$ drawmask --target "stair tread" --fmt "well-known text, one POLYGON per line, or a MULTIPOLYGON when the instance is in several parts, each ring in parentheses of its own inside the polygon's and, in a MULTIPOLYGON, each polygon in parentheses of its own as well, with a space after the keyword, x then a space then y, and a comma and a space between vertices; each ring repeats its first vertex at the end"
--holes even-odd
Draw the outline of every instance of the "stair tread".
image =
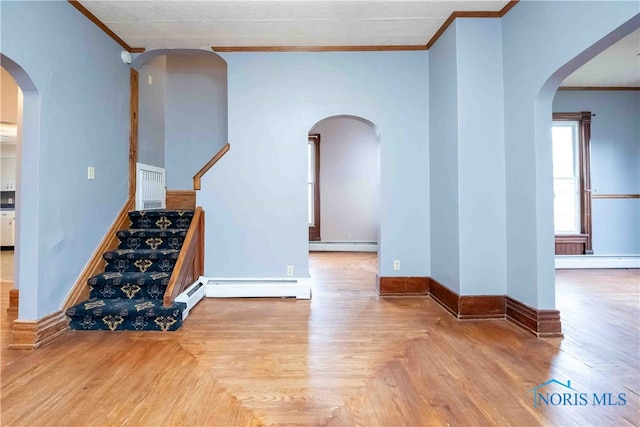
POLYGON ((183 237, 186 236, 188 229, 183 228, 159 229, 152 229, 148 228, 146 229, 128 229, 118 230, 115 234, 119 237, 127 237, 131 236, 138 237, 157 237, 172 237, 179 236, 183 237))
POLYGON ((167 217, 185 217, 190 218, 194 216, 194 211, 179 211, 157 210, 151 211, 131 211, 128 213, 129 217, 139 218, 142 217, 153 217, 155 218, 164 216, 167 217))

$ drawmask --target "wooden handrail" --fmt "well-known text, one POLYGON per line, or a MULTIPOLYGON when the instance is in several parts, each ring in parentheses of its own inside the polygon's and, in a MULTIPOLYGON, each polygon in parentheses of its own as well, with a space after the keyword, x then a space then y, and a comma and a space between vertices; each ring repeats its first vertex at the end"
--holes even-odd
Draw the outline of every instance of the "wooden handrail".
POLYGON ((168 284, 163 299, 163 304, 165 307, 170 306, 178 295, 204 273, 204 212, 201 207, 197 207, 195 211, 189 228, 168 284))
POLYGON ((218 161, 228 152, 231 144, 227 143, 213 156, 211 160, 206 164, 194 175, 193 180, 193 184, 194 190, 201 190, 201 177, 218 161))

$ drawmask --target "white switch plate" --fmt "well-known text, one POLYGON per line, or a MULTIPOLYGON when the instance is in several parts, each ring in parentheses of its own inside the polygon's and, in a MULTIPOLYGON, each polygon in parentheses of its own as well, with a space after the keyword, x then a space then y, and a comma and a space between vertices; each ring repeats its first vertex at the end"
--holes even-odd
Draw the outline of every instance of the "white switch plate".
POLYGON ((87 172, 87 176, 89 180, 94 180, 95 178, 95 171, 94 167, 89 166, 87 172))
POLYGON ((287 266, 287 276, 293 276, 294 272, 294 267, 292 265, 288 265, 290 266, 287 266))
POLYGON ((148 83, 149 85, 153 85, 153 77, 152 75, 148 75, 148 83))
POLYGON ((400 260, 394 260, 393 265, 393 270, 395 271, 399 271, 400 269, 400 260))

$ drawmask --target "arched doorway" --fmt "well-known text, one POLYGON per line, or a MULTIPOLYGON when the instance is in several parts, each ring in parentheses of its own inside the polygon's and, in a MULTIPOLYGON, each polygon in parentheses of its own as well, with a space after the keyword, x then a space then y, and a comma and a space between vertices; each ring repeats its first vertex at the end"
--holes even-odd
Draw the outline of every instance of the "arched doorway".
POLYGON ((18 136, 18 128, 21 127, 22 105, 23 94, 15 81, 5 69, 0 66, 0 85, 2 93, 0 119, 0 169, 1 173, 0 186, 1 205, 0 220, 0 280, 2 284, 2 293, 9 293, 9 307, 8 311, 12 314, 17 314, 17 306, 18 290, 14 286, 14 272, 15 258, 14 254, 15 242, 15 200, 18 189, 16 185, 16 174, 17 164, 16 160, 17 148, 20 144, 18 136))
MULTIPOLYGON (((553 177, 552 162, 552 145, 551 134, 553 115, 553 100, 560 86, 564 80, 581 67, 605 50, 640 27, 640 17, 636 17, 617 28, 566 63, 554 72, 546 81, 540 90, 536 102, 536 145, 539 150, 544 153, 544 162, 539 161, 538 166, 544 163, 544 172, 547 177, 553 177)), ((542 301, 546 300, 555 301, 555 280, 549 280, 551 286, 539 289, 538 292, 542 301)), ((545 206, 553 206, 553 192, 550 188, 544 202, 545 206)), ((548 218, 550 224, 546 231, 549 238, 554 235, 553 218, 548 218)), ((553 208, 548 210, 552 212, 553 208)))
POLYGON ((378 250, 380 231, 380 134, 376 124, 362 117, 349 115, 333 115, 316 122, 309 130, 308 145, 308 192, 309 256, 311 277, 320 276, 329 280, 313 281, 315 294, 326 292, 374 292, 375 275, 378 270, 378 250), (330 278, 334 273, 349 279, 333 290, 330 278))
POLYGON ((38 249, 38 199, 38 180, 26 178, 37 176, 39 172, 40 116, 40 95, 35 85, 25 70, 4 54, 0 54, 2 67, 18 85, 16 112, 15 176, 15 194, 14 198, 15 216, 15 223, 13 279, 13 288, 10 294, 10 304, 17 304, 16 312, 21 319, 37 319, 38 249))
POLYGON ((376 127, 372 122, 357 116, 340 115, 325 118, 316 123, 309 132, 309 206, 310 250, 314 250, 314 246, 319 247, 326 251, 362 251, 373 252, 377 251, 379 228, 380 180, 380 165, 379 134, 376 127), (312 228, 317 228, 319 232, 314 232, 312 228))

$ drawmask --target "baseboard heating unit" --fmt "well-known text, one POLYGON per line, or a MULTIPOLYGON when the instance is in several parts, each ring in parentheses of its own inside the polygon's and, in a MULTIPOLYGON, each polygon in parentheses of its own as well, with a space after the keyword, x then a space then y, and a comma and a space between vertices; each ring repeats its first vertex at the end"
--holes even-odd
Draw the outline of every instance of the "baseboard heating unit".
POLYGON ((636 269, 640 268, 640 255, 559 255, 555 257, 555 269, 605 269, 609 268, 614 269, 636 269))
POLYGON ((187 304, 187 308, 183 312, 183 320, 187 318, 189 312, 201 299, 205 297, 206 289, 204 283, 198 280, 187 288, 187 289, 177 296, 175 302, 182 302, 187 304))
POLYGON ((202 278, 200 279, 206 283, 206 296, 214 298, 232 298, 281 297, 285 297, 301 299, 310 299, 311 295, 310 285, 306 283, 299 283, 297 279, 284 278, 202 278))
POLYGON ((318 241, 314 242, 309 242, 309 251, 312 252, 378 252, 378 246, 377 242, 367 242, 363 241, 359 242, 349 241, 339 241, 327 242, 318 241))

